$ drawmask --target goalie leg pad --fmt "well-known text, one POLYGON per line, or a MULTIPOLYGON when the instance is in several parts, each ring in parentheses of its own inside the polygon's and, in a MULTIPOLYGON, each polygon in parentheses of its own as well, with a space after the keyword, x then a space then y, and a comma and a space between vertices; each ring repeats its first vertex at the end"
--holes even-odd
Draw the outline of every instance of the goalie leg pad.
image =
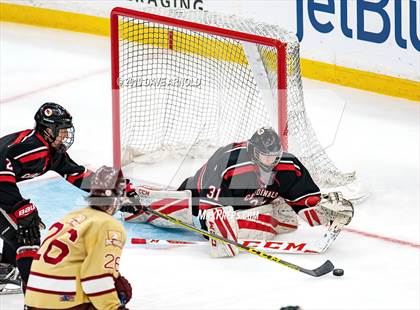
POLYGON ((264 205, 246 210, 241 210, 237 211, 238 225, 239 230, 238 233, 238 239, 269 240, 273 239, 277 234, 286 233, 296 230, 298 226, 297 217, 296 213, 285 203, 275 201, 277 203, 264 205))
MULTIPOLYGON (((235 213, 232 206, 226 206, 207 210, 206 215, 206 224, 207 228, 210 233, 218 235, 231 240, 237 242, 238 225, 234 215, 235 213)), ((209 241, 210 249, 210 253, 212 257, 231 257, 235 256, 239 253, 239 249, 233 245, 214 240, 215 239, 210 238, 209 241)))
MULTIPOLYGON (((192 214, 191 193, 189 190, 181 191, 167 191, 153 190, 142 187, 139 187, 135 189, 139 196, 142 205, 146 205, 161 213, 169 215, 186 223, 192 226, 192 214)), ((157 216, 143 211, 136 214, 124 213, 124 220, 128 222, 148 223, 158 227, 169 228, 179 228, 179 226, 157 216)))

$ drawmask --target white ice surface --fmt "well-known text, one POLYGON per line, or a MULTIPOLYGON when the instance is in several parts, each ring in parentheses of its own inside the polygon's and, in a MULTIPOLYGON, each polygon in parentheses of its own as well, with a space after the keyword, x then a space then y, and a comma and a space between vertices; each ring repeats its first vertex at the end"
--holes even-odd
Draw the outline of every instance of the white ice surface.
MULTIPOLYGON (((276 264, 248 254, 232 259, 210 259, 206 245, 189 246, 163 250, 125 249, 121 263, 121 271, 133 284, 134 297, 129 305, 129 309, 277 309, 286 305, 299 305, 304 309, 420 309, 420 249, 344 232, 325 255, 311 256, 282 255, 282 258, 309 268, 316 267, 329 258, 338 266, 345 269, 345 277, 339 278, 329 275, 322 278, 312 278, 276 264)), ((304 80, 306 105, 315 128, 332 159, 343 170, 356 170, 372 195, 364 204, 356 206, 356 215, 350 227, 366 232, 420 244, 419 217, 419 182, 420 108, 419 103, 312 81, 304 80)), ((33 115, 40 104, 46 101, 55 101, 66 107, 73 115, 76 128, 76 142, 69 151, 75 161, 95 167, 112 162, 110 64, 108 39, 96 36, 4 23, 0 23, 0 136, 33 126, 33 115)), ((178 171, 176 160, 157 165, 141 167, 141 178, 174 186, 195 169, 199 162, 178 171)), ((22 296, 0 296, 0 309, 22 309, 22 296)), ((311 228, 301 227, 308 234, 311 228)))

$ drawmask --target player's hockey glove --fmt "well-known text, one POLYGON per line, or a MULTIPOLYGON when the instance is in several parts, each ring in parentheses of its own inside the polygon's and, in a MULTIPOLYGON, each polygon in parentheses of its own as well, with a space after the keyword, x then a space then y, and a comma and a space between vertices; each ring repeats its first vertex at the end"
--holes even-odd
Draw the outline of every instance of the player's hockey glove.
POLYGON ((132 296, 132 289, 131 285, 128 280, 124 277, 120 275, 115 279, 115 287, 121 302, 122 306, 124 306, 131 300, 132 296))
POLYGON ((124 191, 125 195, 125 199, 124 199, 120 208, 120 211, 135 214, 139 213, 143 208, 140 202, 139 196, 135 190, 134 185, 129 181, 131 180, 126 179, 126 185, 124 191))
POLYGON ((45 225, 42 221, 38 214, 38 210, 34 205, 27 200, 23 200, 15 205, 12 209, 12 214, 16 220, 17 228, 17 240, 19 245, 40 245, 40 229, 45 229, 45 225))

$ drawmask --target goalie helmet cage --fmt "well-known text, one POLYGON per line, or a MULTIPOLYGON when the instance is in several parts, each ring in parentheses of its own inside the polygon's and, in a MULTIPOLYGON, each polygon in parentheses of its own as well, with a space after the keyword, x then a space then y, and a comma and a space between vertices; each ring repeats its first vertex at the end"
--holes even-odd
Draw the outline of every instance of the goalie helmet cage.
POLYGON ((318 140, 305 111, 300 70, 299 43, 295 35, 276 26, 255 22, 251 20, 204 11, 155 9, 140 12, 123 8, 114 8, 111 13, 111 38, 113 117, 113 150, 114 166, 121 167, 144 155, 168 152, 172 154, 178 151, 188 153, 195 148, 214 147, 249 139, 257 128, 269 125, 277 129, 284 148, 298 157, 308 169, 316 182, 323 187, 335 187, 345 185, 355 180, 355 175, 339 171, 327 155, 318 140))

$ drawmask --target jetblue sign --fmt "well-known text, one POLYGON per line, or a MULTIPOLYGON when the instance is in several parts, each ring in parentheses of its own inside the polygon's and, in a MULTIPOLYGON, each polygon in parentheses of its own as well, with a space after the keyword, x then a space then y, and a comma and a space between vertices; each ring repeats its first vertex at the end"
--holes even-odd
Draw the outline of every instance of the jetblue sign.
POLYGON ((317 31, 321 33, 329 33, 340 26, 342 32, 345 37, 379 44, 384 42, 391 38, 401 49, 407 49, 409 43, 418 51, 420 51, 420 40, 417 32, 417 28, 420 23, 420 1, 418 0, 356 0, 342 0, 338 1, 330 0, 296 0, 297 10, 297 35, 300 41, 304 38, 305 20, 317 31), (349 2, 355 3, 355 16, 357 19, 355 28, 349 27, 349 2), (374 31, 367 29, 367 16, 372 17, 380 21, 380 29, 374 31), (339 14, 339 25, 333 23, 332 20, 335 14, 339 14), (322 22, 318 19, 322 15, 322 22), (391 15, 386 11, 393 12, 391 15), (408 13, 403 11, 408 9, 408 13), (403 16, 408 16, 408 18, 403 18, 403 16), (306 13, 308 18, 304 17, 306 13))

